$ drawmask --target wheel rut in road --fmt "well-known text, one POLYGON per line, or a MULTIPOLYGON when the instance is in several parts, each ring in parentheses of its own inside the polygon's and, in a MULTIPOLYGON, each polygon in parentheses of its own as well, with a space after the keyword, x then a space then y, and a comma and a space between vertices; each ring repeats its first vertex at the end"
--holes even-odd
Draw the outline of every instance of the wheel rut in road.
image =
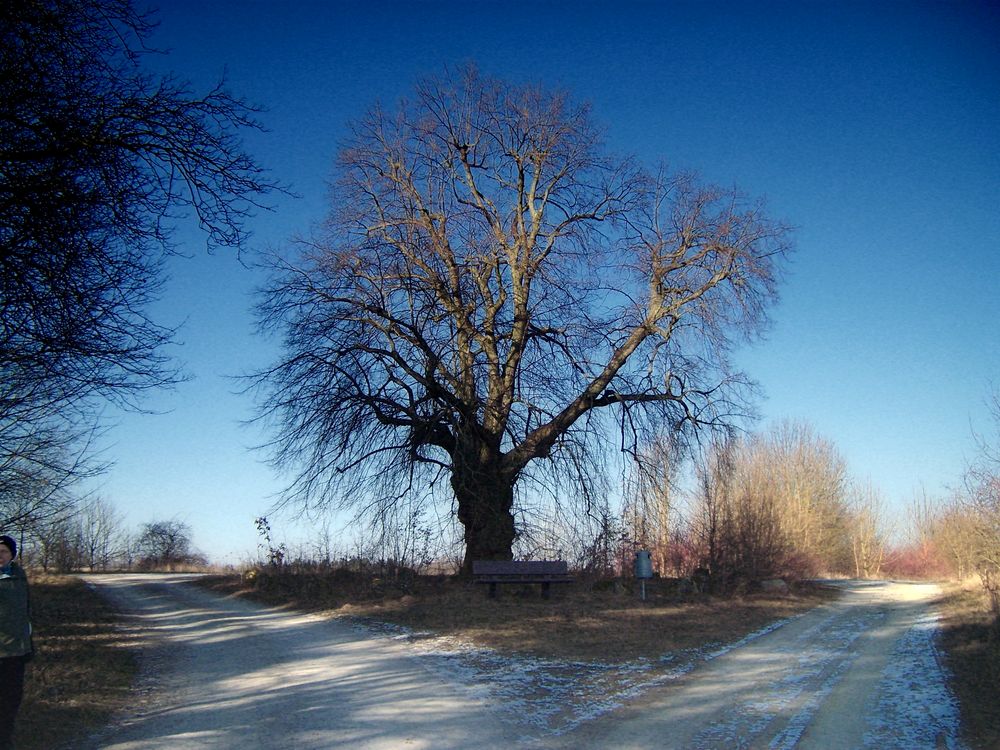
POLYGON ((673 748, 688 750, 712 750, 716 748, 766 748, 770 750, 856 748, 915 750, 960 747, 958 708, 949 690, 934 647, 936 620, 928 606, 939 593, 934 585, 884 582, 841 582, 842 597, 722 655, 661 690, 654 690, 623 707, 548 743, 546 747, 673 748))

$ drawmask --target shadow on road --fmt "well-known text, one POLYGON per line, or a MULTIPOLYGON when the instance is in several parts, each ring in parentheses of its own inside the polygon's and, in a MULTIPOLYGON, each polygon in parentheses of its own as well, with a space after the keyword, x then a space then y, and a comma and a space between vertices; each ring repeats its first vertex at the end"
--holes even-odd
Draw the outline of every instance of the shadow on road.
POLYGON ((483 741, 505 743, 504 734, 479 701, 430 675, 398 645, 338 622, 219 597, 187 585, 178 577, 96 576, 88 579, 129 615, 129 626, 142 644, 145 671, 139 693, 146 698, 110 730, 92 740, 90 747, 117 750, 207 748, 243 748, 280 743, 293 748, 395 748, 405 747, 464 748, 482 746, 483 741))

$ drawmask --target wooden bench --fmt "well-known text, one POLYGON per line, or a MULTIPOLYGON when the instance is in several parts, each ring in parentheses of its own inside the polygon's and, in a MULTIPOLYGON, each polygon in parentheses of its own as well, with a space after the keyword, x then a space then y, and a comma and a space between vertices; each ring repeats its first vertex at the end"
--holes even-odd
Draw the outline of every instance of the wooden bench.
POLYGON ((486 561, 473 561, 473 582, 478 583, 489 584, 489 597, 496 597, 498 584, 540 584, 543 598, 549 599, 550 594, 550 585, 554 583, 570 583, 575 579, 569 574, 567 562, 560 560, 528 561, 504 561, 488 560, 486 561))

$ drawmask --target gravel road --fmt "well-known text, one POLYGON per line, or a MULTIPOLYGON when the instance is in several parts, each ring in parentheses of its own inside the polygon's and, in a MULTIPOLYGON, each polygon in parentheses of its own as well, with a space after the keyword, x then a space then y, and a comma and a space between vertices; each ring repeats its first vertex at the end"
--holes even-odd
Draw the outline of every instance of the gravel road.
POLYGON ((126 636, 142 645, 144 674, 140 682, 136 708, 91 742, 91 747, 119 750, 241 749, 278 747, 299 750, 338 748, 372 750, 502 747, 510 744, 507 729, 478 698, 426 671, 404 643, 369 634, 344 623, 221 597, 183 583, 184 576, 104 575, 85 578, 130 615, 126 636))
POLYGON ((938 621, 928 605, 940 593, 936 585, 854 581, 837 583, 845 591, 839 600, 817 608, 735 648, 726 650, 663 689, 654 689, 625 706, 582 725, 545 746, 552 748, 675 748, 687 750, 746 748, 835 750, 861 748, 885 750, 937 750, 960 747, 958 708, 948 689, 934 643, 938 621))
POLYGON ((125 636, 142 646, 143 668, 134 706, 85 749, 139 750, 279 746, 292 748, 425 749, 522 747, 543 749, 672 748, 707 750, 718 748, 869 748, 909 750, 959 748, 957 707, 947 688, 934 645, 937 622, 929 604, 939 591, 933 585, 880 582, 842 582, 842 598, 735 643, 632 667, 566 664, 504 657, 422 634, 378 633, 350 623, 254 605, 183 585, 185 576, 114 575, 86 577, 130 615, 125 636))

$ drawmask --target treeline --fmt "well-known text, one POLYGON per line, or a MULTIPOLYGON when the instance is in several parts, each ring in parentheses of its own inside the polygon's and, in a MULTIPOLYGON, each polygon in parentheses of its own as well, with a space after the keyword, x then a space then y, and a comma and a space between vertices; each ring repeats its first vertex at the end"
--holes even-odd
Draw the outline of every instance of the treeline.
POLYGON ((978 576, 1000 617, 1000 397, 994 395, 991 406, 995 437, 978 436, 978 455, 960 478, 961 486, 946 497, 914 499, 905 514, 891 514, 883 496, 871 484, 851 477, 845 462, 834 445, 803 423, 785 423, 767 432, 739 437, 709 445, 684 478, 678 452, 669 445, 655 446, 645 458, 646 470, 633 476, 620 511, 609 502, 597 504, 582 516, 558 515, 526 541, 540 550, 568 551, 578 569, 605 575, 629 575, 636 549, 651 550, 655 570, 664 576, 703 580, 713 590, 725 592, 749 586, 769 578, 799 579, 830 575, 864 578, 888 577, 965 579, 978 576))
POLYGON ((910 544, 900 552, 896 564, 900 573, 920 573, 926 571, 959 577, 978 576, 989 597, 996 622, 1000 628, 1000 391, 995 391, 990 404, 994 434, 990 436, 977 436, 978 455, 965 471, 960 489, 944 501, 923 498, 913 506, 912 520, 913 538, 910 544))
MULTIPOLYGON (((627 482, 623 501, 595 500, 573 508, 552 503, 544 523, 524 527, 516 554, 529 558, 564 557, 580 573, 597 577, 630 576, 636 550, 650 550, 657 575, 691 580, 703 589, 723 593, 746 590, 769 578, 792 580, 824 576, 980 579, 1000 614, 1000 440, 979 439, 979 457, 966 469, 960 490, 945 498, 915 498, 904 518, 892 517, 878 489, 852 478, 837 448, 804 423, 784 423, 764 433, 746 435, 710 445, 693 465, 680 459, 680 451, 667 443, 651 447, 627 482)), ((67 499, 32 505, 31 512, 8 518, 4 530, 19 537, 29 564, 53 571, 174 569, 207 564, 192 547, 190 526, 177 520, 151 522, 129 530, 112 503, 99 497, 73 502, 67 499)), ((307 563, 381 571, 382 576, 403 570, 448 573, 460 568, 458 529, 426 504, 415 502, 390 507, 372 527, 352 526, 350 538, 335 534, 328 523, 321 526, 318 538, 291 549, 277 539, 267 518, 256 519, 260 540, 259 567, 295 567, 307 563)), ((1000 438, 1000 403, 994 402, 995 420, 1000 438)))
POLYGON ((655 571, 665 577, 698 579, 714 591, 727 592, 773 578, 799 579, 825 575, 880 576, 892 554, 890 546, 891 526, 884 501, 875 488, 851 479, 845 461, 833 445, 804 423, 785 423, 766 433, 736 437, 708 445, 693 466, 683 461, 677 448, 665 443, 651 448, 630 480, 620 509, 608 502, 582 516, 584 523, 570 521, 567 516, 552 519, 548 527, 531 536, 543 548, 575 549, 573 562, 578 569, 602 575, 629 574, 636 549, 650 550, 655 571))
MULTIPOLYGON (((702 589, 722 593, 747 590, 768 579, 798 580, 825 576, 980 579, 1000 613, 997 601, 1000 567, 1000 405, 995 410, 998 440, 980 439, 980 456, 965 472, 961 489, 944 498, 919 497, 893 514, 877 487, 852 477, 837 447, 806 424, 788 422, 762 433, 745 435, 709 445, 693 464, 668 442, 650 447, 626 482, 621 501, 605 486, 574 505, 536 497, 521 516, 522 530, 514 553, 521 558, 566 558, 578 573, 595 577, 631 576, 636 550, 650 550, 656 575, 689 580, 702 589)), ((308 569, 310 563, 370 570, 373 565, 384 574, 399 570, 450 573, 461 567, 461 532, 431 500, 388 507, 373 526, 353 525, 349 543, 339 544, 327 525, 317 539, 291 549, 279 542, 266 519, 258 519, 262 553, 258 566, 308 569)))
POLYGON ((19 538, 19 549, 23 564, 49 572, 110 571, 132 570, 143 571, 180 569, 207 565, 207 559, 192 548, 192 531, 189 525, 176 519, 156 521, 143 524, 137 529, 128 529, 115 505, 102 498, 92 498, 73 504, 64 504, 59 513, 37 519, 20 517, 16 524, 6 524, 5 532, 19 538))

